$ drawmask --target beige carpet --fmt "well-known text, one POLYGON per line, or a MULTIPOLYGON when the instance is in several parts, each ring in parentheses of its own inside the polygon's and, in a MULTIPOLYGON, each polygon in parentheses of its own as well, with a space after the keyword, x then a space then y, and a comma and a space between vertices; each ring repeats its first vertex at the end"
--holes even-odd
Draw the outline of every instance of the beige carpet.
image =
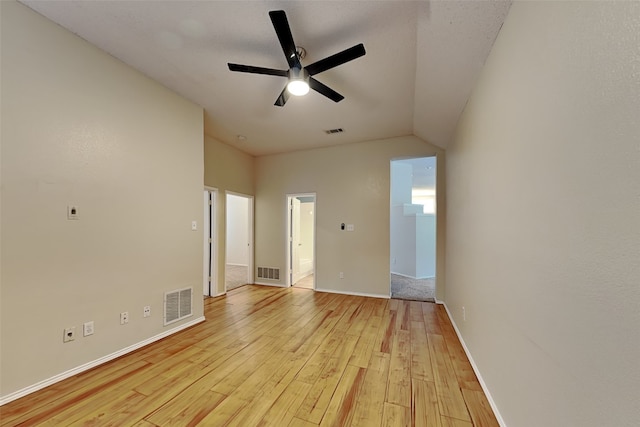
POLYGON ((226 290, 234 289, 247 284, 248 270, 248 266, 242 266, 226 264, 225 269, 225 282, 226 290))
POLYGON ((391 273, 391 298, 409 300, 435 302, 435 278, 421 279, 414 279, 398 275, 391 273))

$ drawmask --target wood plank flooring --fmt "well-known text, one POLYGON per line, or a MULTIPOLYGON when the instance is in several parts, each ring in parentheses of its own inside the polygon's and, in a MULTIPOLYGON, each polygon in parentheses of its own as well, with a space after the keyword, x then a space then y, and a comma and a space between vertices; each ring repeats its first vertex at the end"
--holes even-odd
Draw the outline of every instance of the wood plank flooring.
POLYGON ((249 285, 231 291, 225 296, 204 300, 207 321, 113 361, 0 407, 0 425, 8 426, 229 426, 494 426, 498 424, 443 307, 427 302, 389 300, 314 292, 306 289, 268 287, 249 285))

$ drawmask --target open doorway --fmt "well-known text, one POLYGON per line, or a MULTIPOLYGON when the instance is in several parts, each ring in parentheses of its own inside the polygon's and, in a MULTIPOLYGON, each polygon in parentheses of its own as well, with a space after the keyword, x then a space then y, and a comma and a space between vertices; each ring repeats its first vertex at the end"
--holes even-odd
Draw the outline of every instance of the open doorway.
POLYGON ((391 161, 390 252, 390 294, 392 298, 435 302, 436 272, 436 156, 429 157, 395 160, 391 161))
POLYGON ((253 282, 253 247, 252 243, 253 235, 253 198, 249 196, 227 192, 226 197, 226 216, 225 273, 225 289, 228 291, 253 282))
POLYGON ((294 286, 300 288, 315 289, 315 221, 316 197, 314 193, 287 195, 287 257, 288 263, 287 286, 294 286))
POLYGON ((217 288, 217 276, 216 272, 217 260, 217 232, 216 223, 217 189, 211 188, 204 188, 204 220, 203 229, 204 233, 203 284, 203 295, 207 297, 218 295, 217 288))

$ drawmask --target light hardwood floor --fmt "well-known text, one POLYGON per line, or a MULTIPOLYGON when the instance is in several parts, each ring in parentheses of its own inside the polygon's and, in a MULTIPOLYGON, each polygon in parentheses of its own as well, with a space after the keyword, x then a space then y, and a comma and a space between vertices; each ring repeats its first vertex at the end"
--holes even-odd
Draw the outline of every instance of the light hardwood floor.
POLYGON ((496 420, 442 306, 424 302, 389 300, 314 292, 306 289, 268 287, 248 285, 229 292, 226 296, 204 300, 207 321, 106 364, 0 407, 0 425, 129 426, 317 426, 498 426, 496 420))

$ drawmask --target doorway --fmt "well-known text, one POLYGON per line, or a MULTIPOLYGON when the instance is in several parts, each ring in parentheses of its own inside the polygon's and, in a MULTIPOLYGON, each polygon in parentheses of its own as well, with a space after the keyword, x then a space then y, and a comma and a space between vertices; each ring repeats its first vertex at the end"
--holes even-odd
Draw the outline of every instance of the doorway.
POLYGON ((203 267, 203 295, 206 297, 217 296, 217 252, 217 232, 216 223, 217 189, 213 188, 204 188, 204 219, 203 230, 204 234, 203 267))
POLYGON ((390 294, 392 298, 435 302, 436 272, 436 156, 395 160, 391 160, 390 247, 390 294))
POLYGON ((226 220, 225 267, 225 289, 228 291, 253 282, 253 247, 252 243, 253 235, 253 197, 241 194, 226 192, 226 220))
POLYGON ((287 248, 288 272, 286 276, 287 286, 293 286, 298 288, 315 289, 315 269, 316 197, 315 193, 307 193, 303 194, 287 194, 287 248))

